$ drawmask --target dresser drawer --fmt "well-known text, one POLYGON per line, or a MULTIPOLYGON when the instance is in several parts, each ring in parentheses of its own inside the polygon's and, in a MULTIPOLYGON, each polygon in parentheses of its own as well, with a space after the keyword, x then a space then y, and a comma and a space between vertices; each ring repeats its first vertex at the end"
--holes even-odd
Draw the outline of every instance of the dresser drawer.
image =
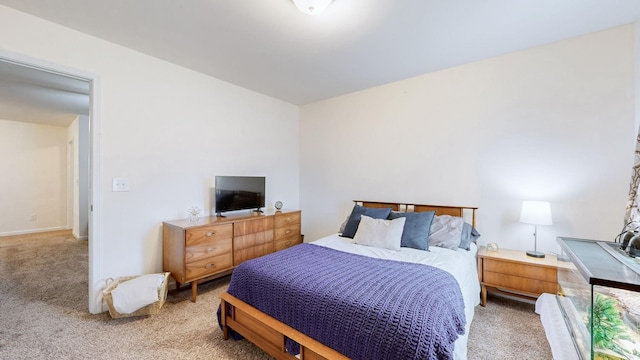
POLYGON ((233 232, 233 224, 222 224, 224 225, 219 225, 188 229, 187 228, 185 238, 186 246, 193 246, 210 244, 222 240, 231 239, 233 232))
POLYGON ((230 254, 232 251, 232 238, 227 238, 225 239, 220 239, 216 241, 209 244, 194 246, 190 246, 186 247, 185 252, 185 261, 188 263, 198 261, 202 259, 224 254, 230 254))
POLYGON ((186 264, 186 275, 187 281, 189 281, 200 278, 228 269, 232 267, 233 260, 232 253, 218 255, 191 262, 186 264))
POLYGON ((257 219, 246 221, 239 222, 235 224, 234 223, 233 232, 234 237, 274 230, 273 229, 274 225, 274 217, 264 217, 266 218, 257 219))
POLYGON ((291 237, 278 240, 276 240, 274 244, 274 251, 279 251, 290 247, 302 243, 300 235, 299 235, 291 237))
POLYGON ((300 224, 292 224, 286 226, 280 227, 276 227, 275 232, 274 230, 275 236, 275 241, 276 241, 294 236, 300 236, 300 224))
POLYGON ((483 272, 490 272, 519 277, 540 280, 550 282, 557 282, 557 268, 539 266, 535 266, 528 264, 518 263, 485 258, 483 264, 483 272))
POLYGON ((234 263, 236 266, 241 264, 242 262, 272 253, 274 248, 274 242, 269 242, 249 247, 234 250, 234 263))
POLYGON ((273 240, 273 230, 266 230, 264 231, 236 236, 234 239, 234 251, 236 251, 265 244, 272 244, 273 240))
POLYGON ((301 222, 301 213, 299 212, 295 212, 291 213, 278 214, 275 216, 276 220, 275 227, 278 228, 286 226, 292 224, 300 224, 301 222))

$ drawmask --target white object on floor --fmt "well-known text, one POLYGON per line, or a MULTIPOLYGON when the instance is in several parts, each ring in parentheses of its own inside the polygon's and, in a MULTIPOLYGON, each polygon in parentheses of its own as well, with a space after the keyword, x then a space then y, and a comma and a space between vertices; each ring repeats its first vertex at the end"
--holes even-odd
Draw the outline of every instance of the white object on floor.
POLYGON ((123 314, 130 314, 143 307, 153 303, 159 300, 158 293, 158 289, 162 286, 164 279, 163 274, 150 274, 140 276, 130 280, 120 283, 111 293, 114 307, 117 312, 123 314))
POLYGON ((566 324, 560 309, 555 295, 543 292, 537 300, 535 306, 535 312, 540 315, 541 321, 545 330, 546 336, 549 342, 554 360, 579 360, 578 354, 570 335, 566 324))

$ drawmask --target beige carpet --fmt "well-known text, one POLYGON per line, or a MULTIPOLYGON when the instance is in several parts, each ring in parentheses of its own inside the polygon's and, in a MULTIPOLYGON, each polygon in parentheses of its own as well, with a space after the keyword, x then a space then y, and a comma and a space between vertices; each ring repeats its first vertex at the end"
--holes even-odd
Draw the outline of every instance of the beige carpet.
MULTIPOLYGON (((270 359, 262 351, 246 341, 223 341, 214 316, 219 302, 218 296, 228 286, 228 277, 200 285, 197 304, 190 301, 190 291, 170 291, 166 303, 157 315, 137 318, 111 319, 108 313, 93 315, 88 313, 87 286, 87 242, 74 240, 67 231, 42 235, 6 237, 0 239, 0 359, 255 359, 270 359)), ((533 311, 533 305, 491 297, 486 308, 478 307, 471 327, 469 343, 469 359, 551 359, 550 351, 539 318, 533 311)))

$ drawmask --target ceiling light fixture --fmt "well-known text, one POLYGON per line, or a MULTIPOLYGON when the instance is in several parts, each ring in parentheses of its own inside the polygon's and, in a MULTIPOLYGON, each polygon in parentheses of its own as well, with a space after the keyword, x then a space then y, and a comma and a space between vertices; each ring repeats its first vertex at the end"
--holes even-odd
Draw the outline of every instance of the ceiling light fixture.
POLYGON ((300 12, 310 15, 316 15, 322 13, 334 0, 292 0, 292 1, 300 12))

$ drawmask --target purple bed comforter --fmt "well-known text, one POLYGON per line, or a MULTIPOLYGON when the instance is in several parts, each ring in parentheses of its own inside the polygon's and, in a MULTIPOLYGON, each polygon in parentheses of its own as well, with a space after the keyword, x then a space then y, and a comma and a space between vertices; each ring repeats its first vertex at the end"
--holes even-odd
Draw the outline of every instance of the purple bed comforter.
POLYGON ((451 274, 431 266, 378 259, 343 252, 311 244, 301 244, 294 247, 243 263, 235 269, 228 290, 230 294, 349 357, 355 359, 453 359, 454 341, 464 332, 465 320, 463 299, 457 282, 451 274))

